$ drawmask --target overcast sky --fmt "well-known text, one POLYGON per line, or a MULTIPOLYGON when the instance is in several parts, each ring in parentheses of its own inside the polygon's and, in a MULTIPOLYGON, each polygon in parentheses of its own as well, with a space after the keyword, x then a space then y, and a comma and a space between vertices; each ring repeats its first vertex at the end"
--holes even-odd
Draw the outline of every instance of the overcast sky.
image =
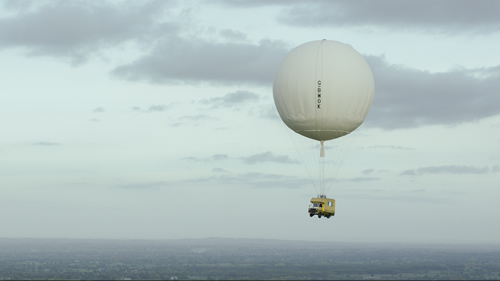
POLYGON ((500 1, 246 1, 56 1, 5 0, 0 2, 0 111, 4 117, 0 119, 0 237, 162 239, 218 237, 357 242, 413 242, 500 243, 500 207, 498 203, 500 171, 500 1), (374 101, 364 124, 345 139, 349 143, 346 158, 336 174, 329 174, 332 184, 327 196, 336 199, 336 215, 331 219, 308 218, 309 199, 317 194, 294 144, 298 140, 279 119, 272 98, 272 80, 277 67, 288 51, 301 44, 321 38, 350 44, 368 61, 375 79, 374 101))

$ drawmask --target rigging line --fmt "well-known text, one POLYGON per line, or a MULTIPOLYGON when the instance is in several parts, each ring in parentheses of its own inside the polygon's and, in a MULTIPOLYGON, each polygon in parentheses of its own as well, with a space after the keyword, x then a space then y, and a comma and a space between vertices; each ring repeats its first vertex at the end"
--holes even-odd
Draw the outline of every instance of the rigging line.
POLYGON ((333 153, 335 157, 332 157, 331 164, 329 168, 329 174, 331 178, 329 181, 329 183, 326 188, 327 192, 331 190, 329 189, 333 186, 334 180, 336 177, 337 171, 339 170, 339 166, 341 165, 339 160, 341 157, 342 150, 341 148, 341 144, 342 140, 337 140, 336 144, 333 147, 332 155, 333 153))
POLYGON ((322 195, 326 195, 325 190, 325 167, 326 169, 325 157, 321 157, 321 164, 322 176, 321 174, 322 187, 321 191, 322 195))
POLYGON ((309 139, 300 135, 293 131, 287 128, 287 132, 292 143, 293 144, 298 155, 301 163, 307 174, 309 179, 310 180, 315 191, 318 192, 318 188, 315 183, 313 175, 313 170, 308 167, 314 167, 312 160, 308 155, 309 155, 308 151, 309 145, 307 142, 309 139))
MULTIPOLYGON (((338 163, 336 169, 333 174, 333 177, 336 178, 348 154, 352 151, 353 145, 359 134, 356 132, 347 135, 342 138, 344 138, 342 144, 339 144, 339 148, 341 148, 341 149, 338 154, 339 156, 338 163)), ((328 185, 327 191, 329 191, 333 185, 333 181, 331 181, 329 187, 328 185)))

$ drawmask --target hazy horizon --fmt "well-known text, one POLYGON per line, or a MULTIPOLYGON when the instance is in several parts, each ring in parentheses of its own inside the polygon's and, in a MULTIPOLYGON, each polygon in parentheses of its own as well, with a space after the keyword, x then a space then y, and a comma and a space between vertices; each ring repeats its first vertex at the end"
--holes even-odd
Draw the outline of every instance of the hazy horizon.
POLYGON ((255 239, 230 239, 133 240, 17 239, 0 239, 0 278, 17 280, 32 279, 123 280, 162 280, 175 279, 218 280, 239 279, 250 280, 265 279, 317 280, 326 279, 356 280, 372 277, 380 279, 437 280, 441 279, 476 280, 497 279, 500 274, 498 267, 500 260, 500 247, 469 245, 444 246, 412 244, 414 245, 391 245, 327 242, 327 243, 307 241, 301 242, 255 239))

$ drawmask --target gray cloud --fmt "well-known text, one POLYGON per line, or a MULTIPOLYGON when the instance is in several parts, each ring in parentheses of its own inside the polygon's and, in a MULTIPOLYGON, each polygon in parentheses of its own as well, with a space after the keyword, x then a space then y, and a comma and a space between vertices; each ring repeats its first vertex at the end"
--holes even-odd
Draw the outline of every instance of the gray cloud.
POLYGON ((336 181, 342 182, 343 181, 353 182, 357 182, 374 181, 382 179, 378 177, 354 177, 356 178, 340 179, 336 181))
POLYGON ((170 103, 169 105, 161 104, 155 105, 151 105, 150 107, 146 109, 142 109, 142 108, 137 106, 131 107, 132 110, 138 112, 149 113, 158 112, 162 112, 167 111, 171 109, 177 105, 177 103, 170 103))
POLYGON ((169 125, 175 127, 179 127, 177 126, 184 125, 189 123, 193 124, 198 125, 197 121, 210 120, 217 120, 217 118, 212 117, 208 115, 202 114, 198 114, 194 115, 188 115, 179 117, 176 122, 170 122, 169 125))
POLYGON ((229 159, 229 156, 226 154, 215 154, 211 156, 206 158, 187 157, 180 159, 182 160, 186 160, 200 162, 200 161, 203 162, 220 161, 229 159))
POLYGON ((491 171, 495 173, 500 172, 500 166, 499 165, 495 165, 493 166, 491 171))
POLYGON ((212 172, 217 173, 228 173, 228 171, 222 168, 214 168, 213 167, 212 172))
POLYGON ((171 186, 176 183, 172 182, 164 181, 158 181, 156 182, 149 182, 143 183, 127 184, 117 185, 116 187, 120 188, 129 189, 147 189, 163 187, 171 186))
POLYGON ((196 162, 200 161, 204 161, 203 159, 195 157, 185 157, 180 159, 181 160, 196 161, 196 162))
MULTIPOLYGON (((410 176, 418 176, 426 174, 485 174, 490 172, 490 167, 479 167, 469 166, 447 165, 442 166, 433 166, 423 167, 416 169, 407 170, 402 172, 401 175, 410 176)), ((495 165, 492 170, 495 172, 495 165)))
POLYGON ((228 6, 238 8, 256 8, 266 6, 292 6, 296 4, 299 4, 303 2, 303 0, 217 0, 212 3, 223 4, 224 6, 228 6))
POLYGON ((291 160, 288 156, 284 155, 275 155, 271 152, 264 152, 266 153, 257 154, 247 157, 242 157, 240 158, 244 163, 249 164, 254 164, 266 162, 273 162, 287 164, 298 164, 300 163, 296 160, 291 160))
POLYGON ((168 2, 155 0, 137 3, 132 1, 118 4, 112 2, 83 0, 71 1, 64 1, 60 0, 39 2, 30 9, 18 9, 14 16, 0 18, 0 48, 17 47, 23 47, 27 49, 30 55, 38 55, 68 58, 75 64, 85 61, 90 54, 95 53, 102 48, 132 40, 144 39, 159 32, 167 33, 177 29, 172 24, 160 23, 156 21, 164 10, 168 2))
POLYGON ((160 181, 117 185, 118 188, 131 189, 146 189, 168 187, 174 186, 179 187, 185 185, 204 183, 223 184, 235 186, 240 185, 247 186, 251 188, 299 188, 310 184, 310 180, 303 178, 299 178, 292 176, 288 176, 276 174, 259 173, 251 172, 253 173, 231 174, 224 170, 218 170, 215 172, 222 173, 210 177, 194 178, 178 181, 160 181))
POLYGON ((361 147, 359 148, 362 149, 385 149, 402 150, 415 150, 412 148, 400 146, 390 145, 373 145, 375 146, 361 147))
POLYGON ((218 183, 223 184, 243 184, 248 186, 252 188, 299 188, 310 184, 310 180, 305 178, 299 178, 292 176, 288 176, 276 174, 259 173, 251 172, 253 173, 248 173, 232 175, 223 175, 211 178, 212 180, 218 183))
POLYGON ((277 121, 281 119, 274 104, 269 104, 264 106, 263 106, 250 110, 249 114, 258 116, 260 118, 268 119, 277 121))
POLYGON ((362 170, 361 173, 365 175, 369 175, 375 173, 379 174, 383 173, 387 173, 391 171, 389 170, 382 170, 368 169, 364 169, 366 170, 362 170))
POLYGON ((246 157, 233 158, 226 154, 215 154, 209 157, 204 158, 190 157, 186 157, 181 159, 184 160, 199 162, 207 162, 220 161, 232 159, 240 160, 247 164, 255 164, 259 163, 272 162, 286 164, 300 164, 297 160, 290 159, 287 155, 275 155, 271 152, 265 152, 260 154, 256 154, 246 157))
POLYGON ((378 201, 383 200, 389 201, 406 202, 413 202, 437 204, 441 204, 449 202, 451 200, 448 198, 442 198, 434 196, 430 197, 422 196, 417 196, 417 194, 411 194, 410 196, 398 195, 393 195, 383 196, 384 193, 362 194, 359 193, 357 194, 345 197, 354 197, 358 200, 363 199, 374 200, 378 201))
POLYGON ((183 116, 178 119, 180 120, 196 121, 201 120, 208 119, 212 119, 214 118, 204 114, 196 114, 198 115, 195 115, 183 116))
POLYGON ((365 122, 369 126, 390 129, 416 127, 425 125, 440 124, 452 125, 460 123, 473 121, 500 114, 500 89, 500 66, 488 68, 474 69, 456 69, 442 73, 432 73, 387 63, 383 57, 365 56, 373 71, 375 82, 375 95, 373 103, 365 122))
POLYGON ((239 83, 262 84, 271 84, 277 67, 289 49, 280 41, 262 40, 257 44, 227 43, 216 43, 194 38, 188 40, 181 38, 173 38, 165 40, 156 46, 152 52, 131 63, 117 67, 111 73, 116 76, 131 81, 147 81, 153 83, 197 83, 201 81, 219 84, 234 84, 239 83))
POLYGON ((222 37, 227 39, 231 41, 246 41, 246 34, 236 30, 224 29, 222 30, 220 30, 219 33, 222 37))
POLYGON ((260 97, 256 94, 248 91, 239 90, 233 93, 229 93, 221 97, 216 97, 208 99, 203 99, 199 102, 206 105, 211 105, 214 109, 220 106, 225 107, 231 107, 237 105, 243 104, 247 102, 257 101, 260 97))
POLYGON ((500 9, 500 2, 493 0, 483 0, 479 2, 464 0, 448 0, 434 1, 430 0, 412 1, 386 0, 373 1, 369 0, 345 1, 320 0, 316 1, 294 1, 282 0, 266 1, 244 0, 236 1, 232 0, 218 1, 229 6, 244 8, 277 5, 282 6, 283 10, 278 20, 287 25, 312 27, 317 26, 342 27, 383 27, 391 30, 412 31, 443 32, 449 34, 461 33, 465 32, 484 33, 498 32, 500 28, 500 19, 497 14, 500 9))
POLYGON ((101 113, 105 112, 105 109, 102 107, 98 107, 94 109, 93 108, 92 112, 101 113))
POLYGON ((361 172, 366 175, 367 175, 372 173, 376 170, 372 169, 366 169, 361 172))
POLYGON ((217 161, 224 160, 228 159, 228 155, 224 154, 215 154, 211 157, 214 161, 215 160, 217 161))
POLYGON ((147 112, 161 112, 166 111, 169 107, 165 105, 153 105, 148 108, 147 112))
POLYGON ((63 144, 52 142, 42 141, 40 142, 36 142, 32 143, 33 145, 42 146, 59 146, 63 144))

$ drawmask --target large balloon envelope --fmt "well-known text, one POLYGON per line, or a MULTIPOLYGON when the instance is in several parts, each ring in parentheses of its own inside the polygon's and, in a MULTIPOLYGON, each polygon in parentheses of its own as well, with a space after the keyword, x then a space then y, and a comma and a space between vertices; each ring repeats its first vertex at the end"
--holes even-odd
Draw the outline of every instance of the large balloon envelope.
POLYGON ((320 40, 306 43, 295 48, 284 58, 276 72, 273 85, 273 94, 276 107, 283 122, 291 129, 301 135, 319 141, 325 141, 337 138, 348 134, 361 125, 367 114, 373 100, 374 84, 373 76, 369 66, 362 56, 349 45, 340 42, 327 40, 320 40))

